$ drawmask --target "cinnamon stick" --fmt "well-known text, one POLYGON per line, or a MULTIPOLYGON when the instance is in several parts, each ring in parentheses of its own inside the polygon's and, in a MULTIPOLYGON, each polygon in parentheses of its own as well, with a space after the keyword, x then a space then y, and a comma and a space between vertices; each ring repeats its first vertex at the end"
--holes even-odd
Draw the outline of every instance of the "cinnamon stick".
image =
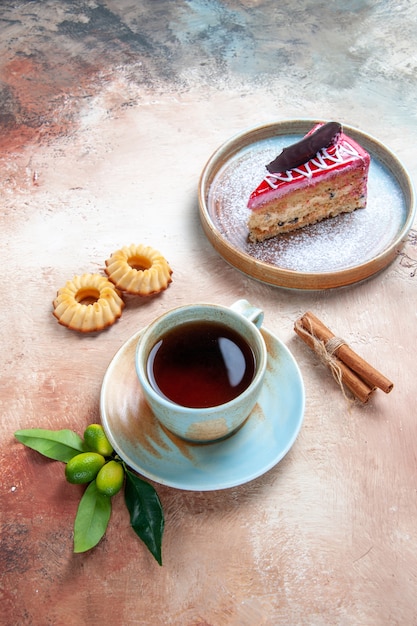
MULTIPOLYGON (((393 383, 370 364, 361 357, 345 343, 341 343, 340 346, 335 349, 334 354, 352 370, 371 386, 376 387, 388 394, 393 388, 393 383)), ((325 343, 336 337, 312 312, 307 312, 301 317, 302 325, 321 341, 325 343)))
MULTIPOLYGON (((348 367, 341 361, 336 358, 336 367, 340 369, 341 379, 340 383, 343 383, 355 397, 363 403, 367 403, 375 388, 370 386, 360 378, 348 367)), ((294 327, 295 331, 299 336, 312 350, 316 352, 317 348, 316 344, 317 340, 312 336, 308 330, 303 327, 301 320, 297 320, 294 327)))
POLYGON ((313 349, 330 368, 341 387, 345 386, 363 403, 367 402, 374 390, 379 388, 388 394, 392 389, 394 384, 351 349, 343 340, 337 337, 311 312, 307 312, 295 322, 294 329, 297 334, 309 347, 313 349))

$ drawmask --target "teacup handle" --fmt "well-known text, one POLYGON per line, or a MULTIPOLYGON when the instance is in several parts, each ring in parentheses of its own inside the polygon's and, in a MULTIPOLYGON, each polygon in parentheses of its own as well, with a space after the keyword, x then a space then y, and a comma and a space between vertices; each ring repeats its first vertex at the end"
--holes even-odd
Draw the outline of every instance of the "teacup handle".
POLYGON ((245 299, 241 299, 233 303, 229 308, 245 317, 250 321, 254 323, 257 328, 261 327, 264 317, 264 312, 259 308, 251 304, 245 299))

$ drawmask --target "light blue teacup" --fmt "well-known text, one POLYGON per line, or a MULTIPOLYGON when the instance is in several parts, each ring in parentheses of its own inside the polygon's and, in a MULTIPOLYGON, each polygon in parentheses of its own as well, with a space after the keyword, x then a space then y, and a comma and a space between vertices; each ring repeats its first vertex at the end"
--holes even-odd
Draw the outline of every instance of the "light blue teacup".
MULTIPOLYGON (((267 349, 262 335, 259 329, 263 320, 263 311, 244 300, 239 300, 229 307, 212 304, 191 304, 172 309, 154 320, 145 330, 138 342, 136 353, 136 370, 145 397, 155 416, 166 429, 185 440, 198 443, 206 443, 220 440, 233 434, 246 420, 257 402, 262 386, 265 374, 267 361, 267 349), (184 328, 188 324, 200 322, 219 324, 237 334, 239 338, 244 340, 252 353, 253 361, 253 373, 249 384, 231 400, 212 406, 187 406, 174 401, 162 393, 155 383, 150 364, 154 353, 172 330, 184 328)), ((191 371, 190 384, 193 384, 191 371)))

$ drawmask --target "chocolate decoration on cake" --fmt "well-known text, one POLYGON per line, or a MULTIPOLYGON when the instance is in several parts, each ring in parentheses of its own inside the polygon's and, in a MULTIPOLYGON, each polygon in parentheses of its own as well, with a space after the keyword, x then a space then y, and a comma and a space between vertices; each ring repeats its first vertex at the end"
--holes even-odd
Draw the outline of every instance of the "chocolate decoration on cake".
POLYGON ((283 172, 293 169, 305 163, 315 156, 320 150, 326 148, 336 141, 342 130, 341 124, 334 122, 328 122, 322 126, 313 133, 303 138, 302 140, 283 149, 281 153, 270 163, 266 167, 271 174, 283 172))

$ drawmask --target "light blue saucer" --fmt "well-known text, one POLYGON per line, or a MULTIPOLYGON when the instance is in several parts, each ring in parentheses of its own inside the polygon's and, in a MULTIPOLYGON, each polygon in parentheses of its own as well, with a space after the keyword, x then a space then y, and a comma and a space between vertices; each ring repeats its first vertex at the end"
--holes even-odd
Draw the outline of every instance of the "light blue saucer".
POLYGON ((112 360, 103 379, 100 402, 101 420, 106 433, 115 450, 128 466, 143 476, 158 483, 185 490, 206 491, 230 488, 255 479, 274 467, 287 453, 293 445, 302 425, 305 403, 305 395, 302 377, 296 361, 286 346, 264 327, 262 331, 268 350, 268 361, 265 381, 258 403, 242 427, 232 436, 222 441, 210 444, 194 444, 183 441, 165 430, 155 418, 145 401, 135 372, 135 349, 142 330, 135 334, 121 347, 112 360))

